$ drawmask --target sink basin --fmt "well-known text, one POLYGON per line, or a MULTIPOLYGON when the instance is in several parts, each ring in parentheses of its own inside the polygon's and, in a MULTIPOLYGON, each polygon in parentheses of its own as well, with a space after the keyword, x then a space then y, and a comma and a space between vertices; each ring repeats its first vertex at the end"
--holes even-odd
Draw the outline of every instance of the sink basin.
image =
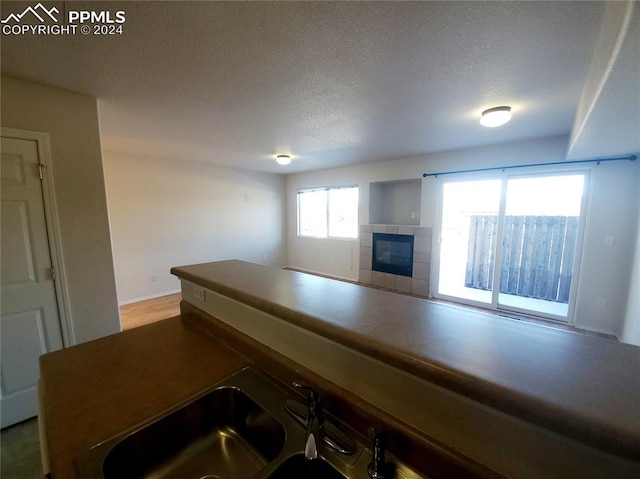
POLYGON ((280 452, 285 442, 285 430, 281 424, 239 389, 232 387, 222 387, 203 396, 195 401, 132 433, 117 443, 104 458, 102 468, 103 478, 238 478, 251 478, 280 452))
POLYGON ((345 477, 327 462, 321 459, 313 461, 307 461, 303 454, 297 454, 284 461, 269 477, 269 479, 289 479, 293 478, 316 479, 345 479, 345 477))

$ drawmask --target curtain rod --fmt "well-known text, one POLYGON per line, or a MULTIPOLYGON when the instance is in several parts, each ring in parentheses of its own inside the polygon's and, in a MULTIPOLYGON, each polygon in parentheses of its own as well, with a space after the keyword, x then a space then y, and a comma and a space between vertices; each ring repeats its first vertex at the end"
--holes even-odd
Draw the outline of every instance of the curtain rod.
POLYGON ((437 177, 441 175, 448 175, 452 174, 476 172, 494 171, 499 170, 504 171, 508 169, 512 169, 532 167, 544 166, 578 164, 591 163, 597 163, 598 165, 603 162, 628 160, 629 161, 637 161, 637 155, 630 155, 630 156, 584 160, 578 160, 557 162, 541 163, 495 167, 472 169, 450 171, 435 173, 424 173, 422 178, 431 177, 437 177))

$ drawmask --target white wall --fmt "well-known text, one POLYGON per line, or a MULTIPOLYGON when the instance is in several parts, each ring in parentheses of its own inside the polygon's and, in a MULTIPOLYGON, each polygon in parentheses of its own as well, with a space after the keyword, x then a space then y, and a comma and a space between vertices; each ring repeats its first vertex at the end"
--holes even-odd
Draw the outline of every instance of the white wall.
MULTIPOLYGON (((440 153, 415 158, 291 175, 287 177, 287 224, 288 264, 293 267, 350 279, 357 280, 359 267, 358 241, 299 238, 296 233, 296 189, 300 188, 338 184, 358 184, 360 189, 359 224, 369 224, 369 182, 421 178, 422 174, 462 169, 563 161, 566 156, 568 137, 558 137, 440 153)), ((578 287, 575 320, 576 327, 620 335, 624 324, 625 310, 631 272, 631 259, 636 238, 636 227, 638 219, 638 171, 640 162, 614 162, 592 167, 592 186, 589 220, 585 234, 583 266, 578 287), (614 236, 614 245, 609 247, 604 244, 604 236, 614 236), (598 310, 595 304, 597 299, 605 299, 605 309, 598 310)), ((437 209, 438 181, 431 177, 422 179, 421 226, 434 227, 437 209)), ((590 166, 576 166, 582 170, 590 166)), ((526 169, 516 170, 525 173, 526 169)))
POLYGON ((171 267, 227 259, 241 259, 274 266, 285 265, 284 218, 284 177, 279 175, 246 172, 197 163, 154 158, 128 157, 105 152, 105 173, 115 261, 118 295, 120 304, 179 291, 179 281, 169 273, 171 267))
POLYGON ((638 227, 635 246, 635 252, 632 265, 632 272, 627 302, 627 307, 622 334, 620 338, 622 341, 640 346, 640 194, 638 194, 637 199, 639 215, 638 222, 638 227))
POLYGON ((620 336, 623 328, 632 268, 632 263, 637 234, 638 220, 638 173, 640 162, 623 161, 593 166, 592 173, 591 198, 589 216, 587 221, 582 264, 575 315, 577 327, 620 336), (603 311, 597 308, 597 300, 604 300, 605 304, 603 311), (613 244, 609 246, 604 243, 607 236, 613 237, 613 244))
POLYGON ((48 133, 50 137, 54 184, 68 297, 68 315, 72 345, 117 332, 120 328, 104 181, 97 107, 96 99, 62 90, 2 77, 1 126, 48 133))

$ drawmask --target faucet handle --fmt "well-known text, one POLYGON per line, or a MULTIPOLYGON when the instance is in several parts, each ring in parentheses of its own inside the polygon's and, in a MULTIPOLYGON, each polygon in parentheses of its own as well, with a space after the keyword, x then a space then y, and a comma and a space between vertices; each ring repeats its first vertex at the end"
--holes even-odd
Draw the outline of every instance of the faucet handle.
POLYGON ((370 440, 372 440, 372 460, 368 466, 368 474, 371 479, 385 479, 386 462, 385 458, 386 440, 386 433, 384 429, 381 425, 376 424, 369 427, 367 432, 370 440))

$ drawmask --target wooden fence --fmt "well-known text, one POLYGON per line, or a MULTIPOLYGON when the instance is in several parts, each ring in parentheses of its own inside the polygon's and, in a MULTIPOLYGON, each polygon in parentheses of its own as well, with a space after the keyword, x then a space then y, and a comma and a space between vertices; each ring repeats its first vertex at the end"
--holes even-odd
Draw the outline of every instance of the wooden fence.
MULTIPOLYGON (((503 234, 502 259, 500 267, 500 292, 514 295, 567 303, 569 298, 579 218, 562 216, 506 216, 503 234)), ((465 282, 466 287, 485 290, 493 290, 493 283, 498 217, 493 215, 471 215, 470 220, 470 231, 465 282)))

